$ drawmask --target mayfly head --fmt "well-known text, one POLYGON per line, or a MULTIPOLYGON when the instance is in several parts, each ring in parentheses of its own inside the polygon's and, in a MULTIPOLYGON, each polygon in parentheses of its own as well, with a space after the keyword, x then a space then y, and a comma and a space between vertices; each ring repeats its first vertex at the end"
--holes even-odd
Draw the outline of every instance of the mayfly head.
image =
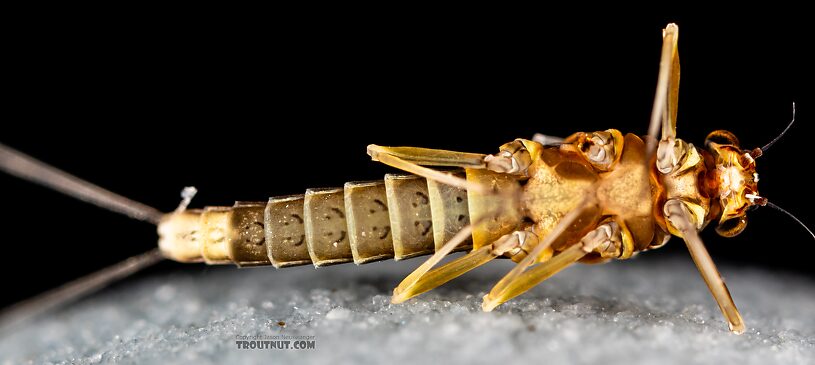
POLYGON ((746 227, 747 223, 746 214, 749 207, 766 204, 766 199, 759 196, 758 187, 759 176, 756 170, 756 162, 753 151, 742 150, 738 140, 730 131, 718 130, 710 133, 705 140, 705 146, 709 154, 709 170, 706 180, 710 195, 714 200, 718 199, 720 212, 718 225, 716 229, 717 233, 725 237, 732 237, 742 232, 746 227))
POLYGON ((792 103, 792 119, 785 129, 775 138, 763 147, 747 150, 742 150, 738 139, 733 133, 723 130, 717 130, 710 133, 705 140, 705 146, 709 154, 708 166, 710 171, 706 177, 706 184, 711 198, 718 199, 720 203, 716 210, 720 212, 718 225, 715 232, 725 237, 732 237, 742 232, 746 227, 747 223, 746 214, 749 208, 769 205, 789 215, 799 223, 806 228, 802 222, 787 212, 771 203, 765 198, 759 195, 757 185, 759 178, 756 168, 756 159, 760 157, 790 129, 795 121, 795 103, 792 103))

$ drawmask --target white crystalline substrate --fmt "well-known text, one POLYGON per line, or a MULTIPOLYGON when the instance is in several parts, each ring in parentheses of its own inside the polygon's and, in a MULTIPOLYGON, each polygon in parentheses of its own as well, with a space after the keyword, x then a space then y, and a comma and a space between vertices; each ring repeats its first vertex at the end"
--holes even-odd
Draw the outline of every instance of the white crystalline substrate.
POLYGON ((0 364, 51 363, 66 364, 125 363, 146 364, 305 363, 323 364, 340 363, 379 364, 397 362, 440 363, 502 363, 520 361, 550 364, 635 364, 815 364, 815 284, 809 277, 727 266, 721 268, 749 329, 742 337, 730 334, 717 307, 689 258, 671 260, 642 258, 596 266, 581 265, 569 268, 531 291, 487 314, 480 310, 481 297, 512 264, 506 260, 498 261, 401 305, 389 304, 391 289, 422 260, 328 267, 316 270, 311 267, 284 269, 192 269, 129 281, 0 338, 0 364), (315 349, 238 349, 237 336, 313 336, 315 349))

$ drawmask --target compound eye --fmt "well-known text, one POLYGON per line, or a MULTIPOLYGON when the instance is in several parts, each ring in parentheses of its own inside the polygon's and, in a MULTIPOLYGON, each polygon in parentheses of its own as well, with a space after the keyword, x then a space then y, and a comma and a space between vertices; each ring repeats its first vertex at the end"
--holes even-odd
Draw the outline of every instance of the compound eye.
POLYGON ((719 224, 715 229, 718 234, 723 237, 733 237, 741 233, 746 228, 747 224, 747 219, 743 216, 735 217, 724 221, 719 224))
POLYGON ((716 143, 722 145, 732 145, 738 148, 740 144, 738 138, 732 133, 728 131, 724 130, 717 130, 710 133, 706 138, 705 142, 705 146, 708 146, 710 142, 716 143))

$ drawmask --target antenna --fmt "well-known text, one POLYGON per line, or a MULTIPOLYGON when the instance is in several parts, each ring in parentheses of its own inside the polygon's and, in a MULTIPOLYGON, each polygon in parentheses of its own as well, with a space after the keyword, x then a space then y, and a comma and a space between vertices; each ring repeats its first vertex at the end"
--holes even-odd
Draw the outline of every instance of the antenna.
POLYGON ((772 202, 766 201, 766 205, 768 206, 784 213, 790 217, 798 223, 815 239, 815 233, 814 233, 800 220, 791 213, 782 208, 777 205, 773 204, 772 202))
POLYGON ((792 119, 785 129, 774 139, 770 142, 764 146, 760 148, 760 149, 762 153, 766 152, 769 148, 784 136, 787 131, 791 128, 795 121, 796 110, 796 106, 794 101, 792 104, 792 119))

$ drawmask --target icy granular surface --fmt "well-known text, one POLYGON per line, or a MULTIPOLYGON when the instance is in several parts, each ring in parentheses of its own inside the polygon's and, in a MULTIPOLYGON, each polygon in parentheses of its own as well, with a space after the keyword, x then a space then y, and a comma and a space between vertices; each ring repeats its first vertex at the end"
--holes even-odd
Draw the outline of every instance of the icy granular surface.
POLYGON ((721 315, 690 259, 668 261, 642 258, 596 266, 581 265, 570 268, 529 292, 487 314, 480 311, 481 297, 501 275, 509 270, 511 262, 502 259, 402 305, 392 305, 389 301, 391 290, 422 259, 403 262, 382 262, 359 267, 349 265, 321 268, 303 267, 281 270, 267 269, 197 268, 132 280, 0 338, 0 364, 47 363, 72 364, 118 363, 163 364, 276 363, 365 363, 378 364, 407 361, 425 363, 504 363, 517 360, 547 364, 584 363, 622 364, 643 363, 678 364, 815 364, 815 283, 808 277, 728 266, 721 267, 749 328, 743 336, 730 335, 721 315), (314 336, 315 350, 238 349, 235 336, 314 336))

